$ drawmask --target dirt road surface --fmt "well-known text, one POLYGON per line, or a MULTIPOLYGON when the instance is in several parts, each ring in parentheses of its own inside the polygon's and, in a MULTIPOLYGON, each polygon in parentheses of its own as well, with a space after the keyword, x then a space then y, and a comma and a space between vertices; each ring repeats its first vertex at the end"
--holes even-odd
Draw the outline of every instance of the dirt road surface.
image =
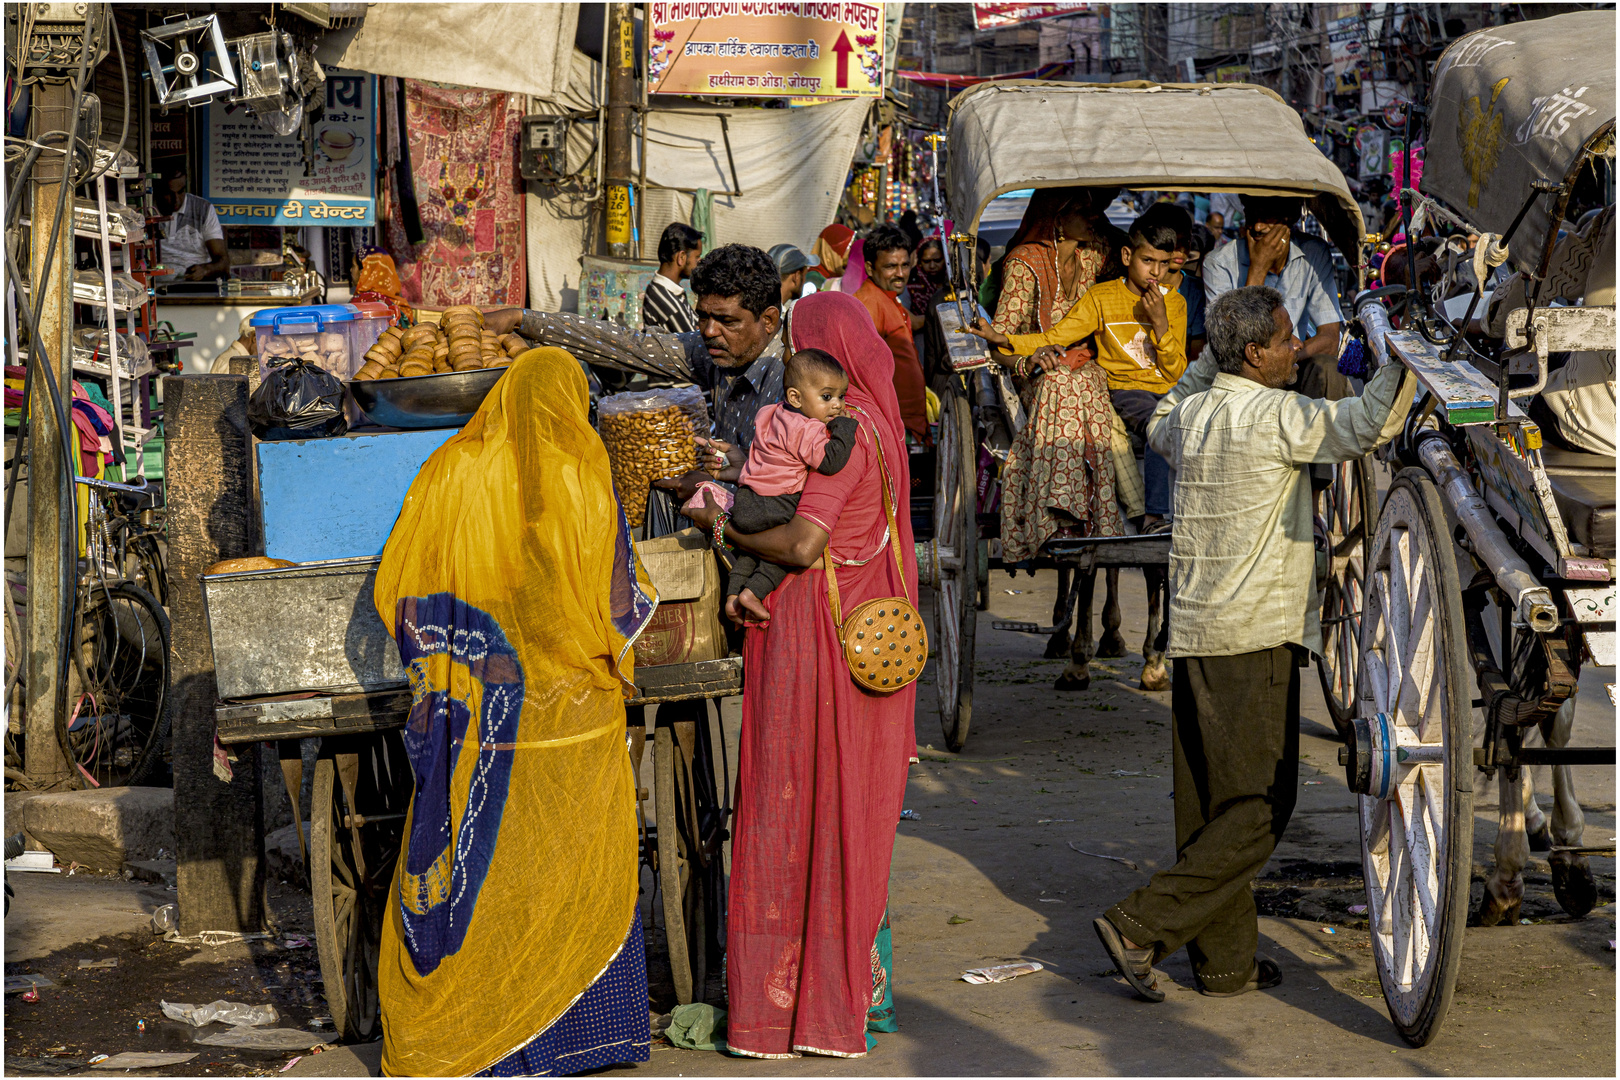
MULTIPOLYGON (((1263 948, 1280 962, 1285 983, 1273 990, 1224 1001, 1197 994, 1183 953, 1159 966, 1174 983, 1160 1006, 1134 1001, 1094 939, 1090 920, 1173 859, 1168 694, 1136 690, 1140 655, 1095 663, 1089 691, 1060 695, 1050 688, 1063 663, 1041 659, 1042 639, 992 629, 994 618, 1049 621, 1055 574, 1009 578, 997 571, 980 621, 974 726, 963 754, 944 752, 931 681, 921 684, 916 724, 921 762, 912 768, 906 804, 920 819, 898 823, 891 892, 899 1034, 878 1036, 877 1050, 865 1061, 812 1058, 765 1062, 655 1045, 646 1073, 717 1076, 1142 1074, 1475 1075, 1615 1075, 1614 860, 1594 858, 1604 905, 1580 922, 1564 917, 1552 897, 1545 860, 1533 859, 1527 877, 1526 925, 1468 929, 1455 999, 1440 1036, 1423 1050, 1408 1047, 1390 1026, 1373 967, 1364 920, 1347 909, 1364 902, 1355 817, 1313 670, 1305 671, 1300 800, 1287 834, 1257 887, 1263 948), (1038 959, 1046 969, 1002 985, 970 985, 959 980, 966 968, 1019 959, 1038 959)), ((72 984, 29 1005, 7 997, 5 1045, 8 1074, 37 1063, 53 1046, 80 1067, 91 1053, 183 1048, 190 1034, 162 1018, 157 1000, 273 1002, 296 1027, 322 1012, 312 950, 244 946, 202 950, 161 942, 144 929, 146 913, 174 897, 160 886, 102 879, 12 875, 18 895, 6 926, 6 974, 39 973, 72 984), (78 958, 119 956, 118 972, 75 970, 78 958)), ((1613 843, 1615 793, 1612 767, 1576 770, 1588 845, 1613 843)), ((1613 745, 1614 715, 1596 673, 1583 675, 1575 743, 1613 745)), ((375 1075, 381 1050, 376 1043, 304 1056, 286 1075, 375 1075)), ((206 1051, 170 1075, 269 1074, 294 1056, 206 1051)), ((1476 800, 1474 904, 1496 835, 1495 786, 1481 783, 1476 800)), ((1122 575, 1126 640, 1139 647, 1145 622, 1142 577, 1129 570, 1122 575)), ((308 932, 308 900, 279 884, 272 899, 286 935, 308 932)), ((656 923, 648 917, 655 1012, 671 1005, 656 923)), ((728 742, 736 739, 737 702, 725 708, 728 742)))

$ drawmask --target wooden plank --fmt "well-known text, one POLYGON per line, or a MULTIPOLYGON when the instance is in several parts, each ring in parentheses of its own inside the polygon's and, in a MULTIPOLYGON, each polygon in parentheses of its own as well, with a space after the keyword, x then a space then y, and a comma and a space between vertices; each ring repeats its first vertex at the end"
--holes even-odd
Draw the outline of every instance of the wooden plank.
POLYGON ((222 744, 236 744, 286 738, 300 738, 386 730, 403 726, 409 713, 413 698, 408 691, 391 690, 365 694, 273 699, 223 704, 215 710, 218 738, 222 744))
MULTIPOLYGON (((1460 426, 1494 423, 1498 388, 1468 361, 1459 358, 1448 363, 1441 356, 1436 348, 1415 331, 1404 330, 1388 333, 1386 340, 1392 354, 1417 377, 1419 381, 1438 401, 1448 423, 1460 426)), ((1534 426, 1519 406, 1510 400, 1508 422, 1534 426)))
POLYGON ((1058 564, 1088 563, 1099 567, 1133 567, 1168 564, 1171 539, 1168 533, 1129 537, 1089 538, 1053 540, 1046 545, 1043 552, 1058 564))
POLYGON ((643 705, 663 702, 733 696, 742 693, 743 673, 741 657, 728 657, 697 663, 638 668, 636 672, 637 696, 626 701, 630 705, 643 705))
POLYGON ((1616 618, 1616 585, 1611 583, 1606 585, 1592 588, 1567 588, 1564 593, 1574 619, 1581 624, 1613 623, 1616 618))

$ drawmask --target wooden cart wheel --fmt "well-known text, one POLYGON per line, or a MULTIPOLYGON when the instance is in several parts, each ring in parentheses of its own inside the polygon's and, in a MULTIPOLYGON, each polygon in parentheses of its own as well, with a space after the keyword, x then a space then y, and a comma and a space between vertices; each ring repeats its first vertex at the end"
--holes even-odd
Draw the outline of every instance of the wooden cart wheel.
POLYGON ((977 621, 978 567, 976 504, 976 468, 977 456, 971 412, 967 398, 953 392, 944 398, 936 451, 937 471, 934 506, 934 534, 939 554, 939 589, 934 602, 934 634, 931 642, 937 662, 936 675, 942 729, 947 746, 955 753, 965 745, 972 714, 975 634, 977 621))
POLYGON ((1373 955, 1391 1017, 1399 1033, 1414 1046, 1426 1045, 1438 1031, 1451 1001, 1460 960, 1469 902, 1473 838, 1472 692, 1459 579, 1443 506, 1432 479, 1421 469, 1406 469, 1396 478, 1383 507, 1372 546, 1365 612, 1360 629, 1360 662, 1357 679, 1356 751, 1368 764, 1359 816, 1373 955))
POLYGON ((399 733, 390 731, 367 740, 358 751, 323 755, 316 763, 311 804, 311 874, 315 935, 327 1003, 335 1028, 348 1041, 365 1041, 381 1035, 378 1023, 377 970, 380 939, 412 789, 411 772, 399 733))
POLYGON ((1355 714, 1356 668, 1360 627, 1365 594, 1366 566, 1376 519, 1377 495, 1370 456, 1337 465, 1333 482, 1322 494, 1322 518, 1329 546, 1327 576, 1323 590, 1322 619, 1323 653, 1316 663, 1324 698, 1335 726, 1344 733, 1355 714))
MULTIPOLYGON (((695 774, 702 766, 697 728, 707 725, 707 702, 697 703, 704 708, 703 721, 659 722, 654 733, 654 801, 656 824, 658 886, 661 892, 667 951, 678 1005, 703 1001, 707 975, 708 942, 705 888, 709 858, 699 837, 702 816, 695 774)), ((717 862, 718 850, 711 853, 717 862)))

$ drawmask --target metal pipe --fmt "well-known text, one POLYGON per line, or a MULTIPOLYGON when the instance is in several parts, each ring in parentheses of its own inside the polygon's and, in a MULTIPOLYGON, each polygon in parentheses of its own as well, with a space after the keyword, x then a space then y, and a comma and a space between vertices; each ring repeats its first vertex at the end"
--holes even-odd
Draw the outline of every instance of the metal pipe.
POLYGON ((1510 546, 1484 501, 1461 468, 1444 437, 1435 432, 1418 435, 1416 448, 1418 456, 1435 480, 1449 507, 1459 520, 1468 536, 1475 554, 1492 574, 1499 587, 1512 599, 1520 619, 1535 633, 1551 633, 1560 625, 1558 611, 1549 589, 1540 583, 1530 568, 1510 546))
POLYGON ((1386 308, 1377 299, 1369 298, 1356 304, 1356 313, 1365 331, 1368 346, 1373 352, 1378 367, 1382 367, 1390 362, 1386 335, 1394 331, 1386 308))

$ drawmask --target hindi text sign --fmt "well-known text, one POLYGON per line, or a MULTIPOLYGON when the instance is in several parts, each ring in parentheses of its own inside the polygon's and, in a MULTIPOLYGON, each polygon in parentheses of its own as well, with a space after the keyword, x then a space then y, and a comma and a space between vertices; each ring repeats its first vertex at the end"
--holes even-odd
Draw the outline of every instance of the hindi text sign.
POLYGON ((739 97, 836 97, 881 95, 884 65, 884 4, 847 0, 820 2, 782 0, 672 0, 648 4, 651 24, 647 61, 652 93, 739 97))

